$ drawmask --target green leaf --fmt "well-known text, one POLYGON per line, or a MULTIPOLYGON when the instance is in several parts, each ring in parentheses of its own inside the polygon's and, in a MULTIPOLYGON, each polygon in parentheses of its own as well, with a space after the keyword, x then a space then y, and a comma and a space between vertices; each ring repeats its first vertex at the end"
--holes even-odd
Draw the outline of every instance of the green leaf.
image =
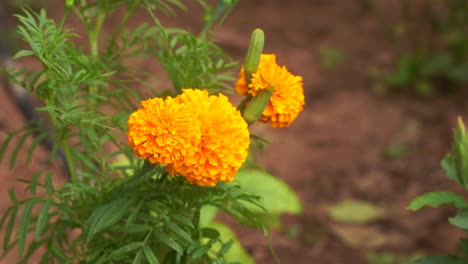
POLYGON ((2 144, 0 148, 0 161, 2 160, 8 146, 11 141, 16 134, 14 133, 9 133, 7 137, 2 144))
POLYGON ((30 183, 29 188, 33 197, 36 197, 36 191, 39 178, 41 176, 41 172, 39 171, 35 173, 34 173, 31 179, 30 183))
POLYGON ((154 253, 151 248, 147 245, 146 244, 143 248, 143 252, 144 252, 146 258, 150 264, 159 264, 159 261, 154 253))
POLYGON ((465 230, 468 230, 468 211, 461 211, 454 217, 449 218, 449 222, 453 225, 454 225, 465 230))
POLYGON ((17 52, 12 59, 14 60, 22 57, 34 55, 34 52, 30 50, 22 50, 18 52, 17 52))
POLYGON ((34 238, 36 242, 39 242, 40 239, 48 221, 47 222, 49 215, 49 210, 52 204, 53 200, 49 199, 50 200, 46 200, 43 205, 39 214, 36 225, 35 237, 34 238))
POLYGON ((221 235, 220 234, 216 229, 205 227, 206 228, 202 228, 201 232, 202 230, 203 237, 213 239, 213 238, 217 238, 221 235))
POLYGON ((220 234, 220 240, 227 244, 231 244, 223 248, 219 243, 213 244, 212 248, 214 252, 218 252, 218 254, 223 255, 228 262, 236 262, 244 264, 253 264, 255 263, 253 259, 247 252, 242 245, 235 234, 231 229, 231 228, 224 224, 214 221, 210 223, 209 227, 217 230, 220 234), (229 249, 226 253, 226 248, 229 249))
POLYGON ((200 211, 200 219, 199 224, 202 228, 203 227, 207 225, 213 220, 217 213, 218 209, 217 207, 210 205, 206 205, 202 207, 200 211))
POLYGON ((410 263, 412 264, 466 264, 468 260, 466 259, 452 256, 438 255, 434 255, 432 256, 428 256, 420 258, 413 262, 410 263))
POLYGON ((112 252, 109 256, 110 259, 115 259, 123 255, 127 254, 127 253, 143 246, 143 243, 141 242, 132 242, 112 252))
POLYGON ((441 205, 451 205, 457 208, 468 208, 468 203, 464 199, 464 198, 454 193, 446 191, 442 191, 440 192, 434 192, 426 193, 422 195, 417 197, 412 201, 408 207, 409 210, 415 211, 420 209, 425 206, 437 207, 441 205))
POLYGON ((132 262, 132 264, 140 264, 142 259, 142 254, 143 256, 141 249, 136 255, 132 262))
POLYGON ((448 178, 457 182, 463 185, 463 182, 460 182, 460 179, 458 179, 458 175, 457 172, 454 158, 451 155, 447 154, 441 162, 441 166, 444 170, 446 173, 448 178))
POLYGON ((89 243, 94 237, 97 233, 106 228, 114 224, 127 214, 128 211, 132 202, 124 198, 120 198, 109 203, 102 205, 95 210, 88 219, 85 224, 85 232, 87 232, 87 242, 89 243))
POLYGON ((23 211, 22 217, 21 217, 19 229, 18 234, 18 247, 19 255, 21 256, 23 255, 24 249, 26 242, 26 238, 28 231, 30 227, 30 223, 32 210, 35 204, 35 200, 30 200, 26 205, 23 211))
POLYGON ((154 230, 152 236, 153 234, 153 239, 162 243, 168 246, 173 249, 177 252, 181 254, 183 254, 183 250, 184 251, 181 246, 177 243, 170 237, 166 234, 160 231, 156 230, 154 230))
MULTIPOLYGON (((284 182, 268 173, 269 172, 253 169, 243 169, 238 171, 238 172, 234 181, 239 183, 242 189, 260 197, 262 204, 270 214, 278 214, 285 213, 298 214, 302 212, 302 205, 296 193, 284 182)), ((248 208, 259 213, 266 213, 258 207, 251 206, 248 208)))
POLYGON ((187 241, 191 242, 192 240, 191 236, 185 231, 177 225, 172 222, 166 220, 165 225, 175 233, 187 241))
POLYGON ((52 195, 54 191, 54 189, 52 181, 52 175, 51 173, 47 173, 45 177, 45 188, 48 195, 52 195))
POLYGON ((328 215, 334 220, 338 222, 347 223, 363 224, 372 222, 376 220, 380 219, 385 216, 384 210, 368 202, 359 200, 348 200, 342 202, 335 206, 328 209, 328 215))
POLYGON ((14 226, 14 225, 16 222, 16 218, 18 211, 18 207, 16 206, 14 206, 8 222, 7 227, 5 233, 3 248, 6 251, 9 247, 11 236, 14 226))
POLYGON ((31 135, 36 131, 32 129, 29 129, 23 134, 15 145, 16 145, 12 153, 10 160, 9 168, 12 169, 14 166, 16 162, 17 157, 25 142, 29 137, 31 135))

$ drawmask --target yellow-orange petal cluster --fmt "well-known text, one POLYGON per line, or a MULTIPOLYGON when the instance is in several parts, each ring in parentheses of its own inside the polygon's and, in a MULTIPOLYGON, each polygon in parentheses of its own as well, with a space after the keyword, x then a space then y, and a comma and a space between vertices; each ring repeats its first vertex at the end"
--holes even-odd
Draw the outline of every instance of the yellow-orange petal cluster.
POLYGON ((250 141, 248 128, 247 124, 239 112, 229 101, 227 97, 221 94, 217 96, 211 95, 205 90, 184 89, 182 94, 177 98, 181 103, 186 104, 189 108, 194 109, 196 116, 201 123, 201 130, 202 136, 200 146, 194 155, 186 159, 186 162, 179 166, 174 167, 175 172, 186 177, 189 182, 201 185, 214 185, 219 181, 231 182, 234 178, 237 171, 242 165, 247 157, 250 141))
POLYGON ((274 86, 275 89, 269 103, 268 104, 259 120, 266 123, 270 122, 270 126, 277 128, 289 126, 303 109, 304 101, 304 95, 302 81, 302 77, 291 74, 287 69, 276 64, 276 56, 273 54, 262 54, 260 60, 259 66, 256 72, 251 75, 250 85, 246 83, 244 69, 241 69, 240 76, 236 84, 236 90, 238 94, 255 96, 261 90, 274 86))
POLYGON ((247 125, 240 113, 229 101, 224 95, 211 96, 205 90, 184 89, 182 95, 175 98, 168 97, 164 100, 157 98, 142 102, 143 108, 138 110, 131 115, 128 122, 129 129, 127 133, 130 145, 137 154, 153 163, 164 164, 169 172, 178 174, 184 177, 191 183, 203 186, 214 186, 219 181, 232 182, 237 171, 245 161, 250 143, 247 125))
POLYGON ((186 105, 181 104, 173 98, 168 97, 164 100, 160 98, 150 99, 142 102, 143 108, 136 111, 130 115, 128 122, 128 130, 127 134, 129 144, 138 156, 148 159, 152 163, 158 163, 166 166, 183 160, 185 156, 193 155, 201 140, 200 122, 191 112, 186 105))

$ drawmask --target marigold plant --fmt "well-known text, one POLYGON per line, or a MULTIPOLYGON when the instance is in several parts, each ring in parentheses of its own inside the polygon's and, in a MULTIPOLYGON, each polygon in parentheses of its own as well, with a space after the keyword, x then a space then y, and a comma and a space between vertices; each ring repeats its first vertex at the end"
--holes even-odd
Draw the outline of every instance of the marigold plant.
MULTIPOLYGON (((272 94, 250 94, 248 108, 234 106, 222 92, 227 90, 232 91, 233 69, 237 65, 213 41, 216 30, 238 1, 198 1, 205 10, 203 28, 199 34, 176 28, 168 28, 158 19, 159 11, 173 13, 184 5, 176 0, 164 1, 116 0, 110 1, 66 0, 64 16, 58 25, 45 11, 24 10, 24 15, 19 15, 19 32, 30 48, 16 52, 14 59, 30 56, 42 63, 39 69, 5 68, 0 69, 16 89, 23 91, 21 98, 36 97, 43 105, 32 109, 34 119, 39 111, 49 118, 42 120, 33 119, 20 130, 10 132, 0 147, 0 161, 9 159, 11 169, 18 165, 17 155, 29 144, 27 163, 35 162, 33 150, 41 144, 49 148, 51 161, 61 158, 65 163, 61 170, 39 163, 40 170, 19 180, 31 194, 17 197, 13 189, 8 192, 11 205, 0 218, 0 232, 4 235, 0 263, 13 250, 17 250, 18 263, 31 263, 33 257, 39 256, 37 263, 159 263, 165 264, 254 262, 229 227, 216 221, 215 215, 219 212, 229 215, 240 222, 260 229, 268 240, 267 224, 278 221, 280 213, 301 213, 301 203, 293 191, 282 181, 263 170, 252 160, 246 161, 249 151, 263 141, 249 132, 248 125, 256 121, 272 94), (155 72, 146 72, 130 62, 133 56, 159 64, 170 82, 153 83, 149 78, 155 72), (73 41, 77 35, 68 29, 68 14, 75 13, 84 28, 89 47, 73 41), (138 12, 148 12, 152 21, 142 23, 134 28, 127 28, 126 22, 138 12), (115 15, 112 21, 120 20, 116 27, 103 32, 103 25, 110 15, 115 15), (273 190, 281 194, 271 202, 273 190)), ((298 97, 284 85, 301 81, 279 67, 270 77, 279 93, 270 102, 278 111, 269 119, 278 126, 289 124, 284 118, 291 109, 274 102, 287 98, 287 93, 298 97)), ((258 62, 263 47, 263 43, 252 48, 250 60, 258 62)), ((257 73, 248 83, 259 84, 257 73)), ((250 68, 256 71, 257 63, 250 68)))

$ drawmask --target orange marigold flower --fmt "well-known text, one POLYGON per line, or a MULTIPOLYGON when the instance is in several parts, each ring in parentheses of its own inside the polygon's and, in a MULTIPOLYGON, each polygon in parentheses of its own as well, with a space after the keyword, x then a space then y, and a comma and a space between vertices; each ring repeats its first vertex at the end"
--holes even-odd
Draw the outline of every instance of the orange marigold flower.
POLYGON ((245 161, 247 156, 250 141, 248 128, 247 124, 239 112, 229 101, 227 97, 221 94, 217 96, 213 95, 210 96, 206 90, 184 89, 182 94, 175 99, 182 104, 185 104, 190 110, 194 112, 196 117, 201 122, 201 139, 199 147, 197 151, 191 155, 185 156, 184 162, 177 163, 172 166, 173 171, 185 177, 189 182, 197 184, 201 186, 214 186, 219 181, 231 182, 234 178, 237 171, 245 161))
POLYGON ((256 72, 251 75, 250 83, 247 87, 243 67, 241 70, 239 79, 236 84, 236 90, 238 94, 255 96, 259 90, 266 89, 272 86, 276 87, 268 104, 259 120, 266 123, 270 122, 270 126, 277 128, 290 125, 302 110, 304 103, 304 95, 302 81, 302 77, 291 74, 285 67, 281 67, 276 64, 276 56, 273 54, 262 54, 260 60, 259 66, 256 72))
POLYGON ((129 144, 134 151, 141 157, 148 159, 152 163, 159 163, 163 165, 170 165, 174 163, 183 161, 186 156, 193 155, 197 150, 201 140, 200 121, 194 116, 192 112, 187 106, 172 98, 169 97, 164 100, 160 98, 150 99, 142 102, 143 108, 136 111, 130 115, 128 122, 128 130, 127 134, 129 144))

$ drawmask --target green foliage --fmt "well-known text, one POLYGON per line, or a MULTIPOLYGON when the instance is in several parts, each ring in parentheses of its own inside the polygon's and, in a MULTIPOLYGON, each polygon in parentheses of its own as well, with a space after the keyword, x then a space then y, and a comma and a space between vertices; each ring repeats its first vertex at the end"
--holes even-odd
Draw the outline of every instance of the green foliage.
POLYGON ((431 96, 437 91, 449 92, 460 87, 467 83, 468 63, 468 38, 466 32, 468 21, 468 0, 453 0, 440 2, 427 0, 422 2, 417 2, 406 0, 400 1, 400 9, 403 18, 399 21, 394 21, 381 10, 375 0, 369 0, 368 5, 374 12, 382 28, 388 35, 389 39, 396 48, 398 57, 393 70, 378 73, 377 77, 386 83, 388 87, 413 92, 422 96, 431 96), (424 16, 417 15, 424 10, 424 16))
MULTIPOLYGON (((40 171, 20 181, 30 193, 30 198, 18 199, 13 190, 9 190, 11 205, 0 219, 0 229, 4 230, 2 258, 17 249, 21 263, 30 263, 32 256, 40 256, 39 263, 229 263, 233 261, 253 263, 231 230, 226 226, 213 220, 219 210, 242 222, 258 228, 267 236, 265 224, 278 219, 281 213, 301 213, 302 207, 296 195, 286 184, 264 171, 244 169, 238 173, 236 181, 230 184, 220 183, 214 187, 202 187, 191 185, 181 177, 170 177, 163 167, 138 160, 126 144, 120 142, 127 129, 128 116, 137 108, 136 103, 147 96, 164 96, 178 93, 185 87, 208 89, 212 93, 231 91, 232 71, 236 65, 213 41, 216 30, 238 1, 198 1, 205 10, 204 25, 200 33, 196 34, 182 29, 165 27, 157 17, 159 11, 175 15, 178 10, 185 10, 185 6, 177 0, 133 0, 73 1, 67 0, 60 24, 49 18, 45 10, 35 11, 27 9, 17 17, 20 24, 18 32, 29 47, 16 53, 14 59, 30 57, 42 64, 37 70, 9 68, 0 70, 14 84, 38 99, 43 104, 34 110, 48 116, 49 124, 34 120, 17 131, 10 132, 0 146, 0 161, 7 160, 12 169, 16 165, 22 150, 27 149, 26 164, 32 161, 34 150, 44 141, 50 141, 52 145, 49 159, 53 160, 59 155, 63 156, 70 179, 61 186, 53 186, 54 171, 40 171), (172 83, 172 89, 156 89, 146 80, 155 73, 142 71, 129 64, 127 59, 140 57, 160 63, 172 83), (152 19, 151 23, 143 23, 131 29, 125 26, 137 10, 146 11, 152 19), (65 27, 70 12, 74 12, 85 31, 86 36, 79 36, 65 27), (124 10, 121 18, 112 32, 101 32, 104 22, 115 10, 124 10), (83 37, 87 38, 89 47, 79 46, 74 40, 83 37)), ((257 139, 257 145, 264 145, 264 141, 257 139)))
POLYGON ((441 205, 451 205, 459 209, 468 208, 468 203, 464 199, 464 198, 458 195, 451 192, 429 192, 431 193, 426 193, 416 198, 412 201, 408 207, 409 210, 417 211, 418 210, 425 206, 437 207, 441 205))
MULTIPOLYGON (((467 184, 468 174, 468 168, 466 163, 468 159, 467 153, 468 149, 468 137, 462 119, 458 118, 458 126, 455 132, 452 147, 452 153, 446 155, 441 164, 446 173, 448 178, 455 181, 466 189, 468 188, 467 184)), ((441 205, 451 205, 459 210, 455 216, 448 219, 451 224, 464 230, 468 230, 468 202, 461 196, 451 192, 446 191, 432 192, 421 195, 415 198, 407 208, 414 211, 420 209, 425 206, 437 207, 441 205)), ((461 239, 461 254, 457 257, 437 255, 424 257, 411 263, 466 263, 468 254, 467 239, 461 239)))

